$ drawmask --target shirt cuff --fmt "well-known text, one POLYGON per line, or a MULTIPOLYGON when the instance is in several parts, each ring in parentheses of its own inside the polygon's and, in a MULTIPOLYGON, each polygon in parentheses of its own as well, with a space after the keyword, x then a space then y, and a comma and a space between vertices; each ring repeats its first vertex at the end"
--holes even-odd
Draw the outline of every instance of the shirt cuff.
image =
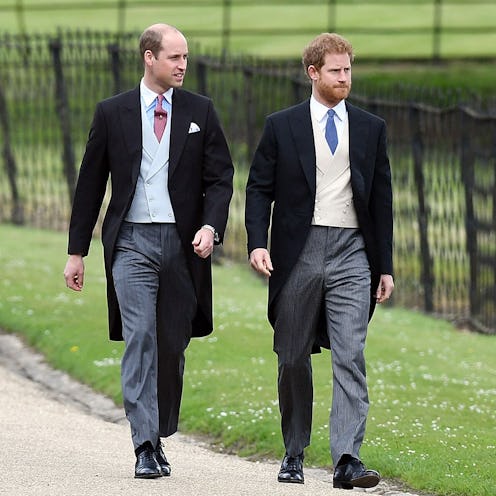
POLYGON ((212 232, 214 236, 214 242, 218 243, 220 239, 219 235, 213 226, 206 224, 201 227, 204 229, 206 229, 212 232))

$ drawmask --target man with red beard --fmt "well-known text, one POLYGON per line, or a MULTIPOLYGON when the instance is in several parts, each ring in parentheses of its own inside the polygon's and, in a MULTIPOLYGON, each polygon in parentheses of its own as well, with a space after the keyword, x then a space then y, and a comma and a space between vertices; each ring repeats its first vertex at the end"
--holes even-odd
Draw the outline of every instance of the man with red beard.
POLYGON ((310 100, 268 116, 263 133, 252 162, 246 190, 246 223, 250 264, 258 272, 269 278, 268 317, 274 329, 274 349, 278 357, 278 388, 282 433, 286 451, 278 477, 279 482, 303 483, 304 450, 310 443, 313 395, 311 355, 323 346, 332 352, 333 392, 330 420, 330 446, 334 469, 333 483, 335 488, 374 487, 381 480, 377 471, 367 469, 360 459, 359 452, 364 436, 369 403, 368 398, 364 352, 368 323, 376 304, 388 300, 394 288, 392 264, 393 225, 391 175, 386 142, 386 126, 383 120, 346 102, 351 88, 352 45, 338 34, 323 33, 316 38, 303 51, 303 65, 313 87, 310 100), (270 254, 268 249, 270 225, 270 254))

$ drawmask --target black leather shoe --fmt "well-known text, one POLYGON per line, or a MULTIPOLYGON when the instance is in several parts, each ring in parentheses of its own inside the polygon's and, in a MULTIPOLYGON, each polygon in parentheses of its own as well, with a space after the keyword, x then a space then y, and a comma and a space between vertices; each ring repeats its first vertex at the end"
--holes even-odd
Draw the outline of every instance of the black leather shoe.
POLYGON ((160 468, 161 472, 163 476, 170 476, 171 474, 171 466, 167 460, 167 459, 163 451, 161 442, 159 441, 156 448, 154 453, 155 455, 156 460, 160 468))
POLYGON ((295 457, 292 457, 287 454, 284 456, 278 476, 278 481, 286 483, 297 483, 304 484, 303 465, 303 461, 304 457, 303 453, 295 457))
POLYGON ((150 447, 146 447, 137 454, 136 457, 137 458, 135 468, 135 478, 146 478, 144 479, 161 477, 162 473, 159 464, 158 464, 155 456, 154 451, 151 446, 150 447))
POLYGON ((370 488, 374 487, 380 482, 380 474, 374 470, 368 470, 361 461, 353 457, 349 462, 339 465, 335 468, 333 479, 333 487, 343 489, 353 489, 354 487, 365 488, 370 488))

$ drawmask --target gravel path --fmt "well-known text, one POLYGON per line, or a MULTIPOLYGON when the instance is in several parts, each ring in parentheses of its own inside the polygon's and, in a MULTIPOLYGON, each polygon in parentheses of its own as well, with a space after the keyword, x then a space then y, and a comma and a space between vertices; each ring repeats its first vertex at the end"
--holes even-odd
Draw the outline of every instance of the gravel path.
POLYGON ((324 470, 305 468, 305 485, 281 484, 276 481, 279 462, 254 462, 234 456, 217 453, 195 439, 178 433, 167 440, 165 450, 172 467, 172 476, 153 480, 134 480, 134 459, 128 425, 122 410, 114 405, 112 401, 73 380, 65 374, 50 368, 40 355, 26 348, 16 336, 0 333, 0 494, 12 496, 98 496, 154 495, 183 496, 235 496, 239 495, 262 496, 329 496, 350 495, 359 492, 368 494, 393 496, 416 496, 399 489, 386 481, 373 490, 342 491, 332 488, 332 474, 324 470))

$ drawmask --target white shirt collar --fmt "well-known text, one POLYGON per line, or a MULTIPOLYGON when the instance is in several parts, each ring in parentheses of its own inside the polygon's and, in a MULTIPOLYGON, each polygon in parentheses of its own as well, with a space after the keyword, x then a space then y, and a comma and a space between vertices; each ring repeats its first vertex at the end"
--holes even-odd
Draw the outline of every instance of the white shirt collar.
MULTIPOLYGON (((146 86, 142 77, 140 84, 140 93, 146 109, 148 109, 157 98, 158 94, 153 91, 146 86)), ((171 87, 163 94, 168 103, 171 104, 172 100, 173 88, 171 87)))
MULTIPOLYGON (((324 121, 327 117, 327 113, 329 108, 316 100, 313 94, 310 99, 310 105, 311 111, 319 123, 324 121)), ((347 111, 346 108, 345 100, 341 100, 336 106, 332 107, 340 121, 345 121, 347 111)))

